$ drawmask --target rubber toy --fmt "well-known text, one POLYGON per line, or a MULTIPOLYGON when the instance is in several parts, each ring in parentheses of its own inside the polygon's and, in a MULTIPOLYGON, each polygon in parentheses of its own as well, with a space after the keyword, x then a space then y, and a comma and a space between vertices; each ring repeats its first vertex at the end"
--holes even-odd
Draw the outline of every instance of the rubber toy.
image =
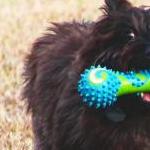
POLYGON ((105 67, 97 66, 98 67, 92 66, 88 69, 84 69, 86 70, 81 74, 80 79, 78 83, 78 91, 84 102, 90 106, 94 106, 98 109, 99 108, 104 108, 108 107, 112 105, 116 102, 118 97, 124 95, 129 94, 146 92, 150 92, 150 70, 142 70, 138 72, 131 71, 127 72, 124 72, 114 71, 105 67))

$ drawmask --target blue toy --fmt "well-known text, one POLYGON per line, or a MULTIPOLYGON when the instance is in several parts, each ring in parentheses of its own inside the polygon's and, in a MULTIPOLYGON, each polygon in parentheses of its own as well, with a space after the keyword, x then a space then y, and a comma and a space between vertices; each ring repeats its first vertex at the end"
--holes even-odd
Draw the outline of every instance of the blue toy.
POLYGON ((138 72, 134 72, 132 71, 123 73, 125 72, 114 71, 105 67, 103 69, 100 65, 96 67, 92 66, 90 69, 86 69, 81 75, 81 77, 78 83, 78 91, 84 102, 88 104, 90 106, 94 106, 97 108, 105 108, 109 106, 110 106, 117 101, 117 97, 122 95, 134 93, 149 92, 150 92, 150 70, 145 70, 138 72))

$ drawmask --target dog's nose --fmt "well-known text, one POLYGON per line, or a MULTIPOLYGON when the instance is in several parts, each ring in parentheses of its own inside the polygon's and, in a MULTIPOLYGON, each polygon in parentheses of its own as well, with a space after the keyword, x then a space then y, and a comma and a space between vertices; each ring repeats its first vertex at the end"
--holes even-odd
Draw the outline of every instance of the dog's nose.
POLYGON ((111 121, 116 122, 116 123, 124 121, 126 117, 126 113, 120 108, 115 106, 109 109, 105 112, 105 115, 107 118, 108 119, 111 121))

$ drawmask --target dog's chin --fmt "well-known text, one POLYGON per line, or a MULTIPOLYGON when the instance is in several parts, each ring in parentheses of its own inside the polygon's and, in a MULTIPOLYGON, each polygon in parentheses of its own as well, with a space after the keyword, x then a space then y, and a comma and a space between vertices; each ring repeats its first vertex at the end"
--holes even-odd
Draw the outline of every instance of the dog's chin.
POLYGON ((105 114, 108 120, 115 123, 127 123, 131 122, 132 124, 137 125, 139 123, 144 122, 145 118, 149 118, 150 114, 150 93, 142 93, 138 94, 134 94, 123 96, 119 98, 117 103, 113 106, 105 111, 105 114))

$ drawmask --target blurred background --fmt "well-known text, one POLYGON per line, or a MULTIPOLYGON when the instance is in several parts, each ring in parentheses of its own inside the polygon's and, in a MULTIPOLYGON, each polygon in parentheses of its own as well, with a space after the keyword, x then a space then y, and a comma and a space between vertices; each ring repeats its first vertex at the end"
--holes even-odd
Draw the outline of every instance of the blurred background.
MULTIPOLYGON (((21 75, 23 68, 23 61, 30 48, 32 43, 37 37, 41 36, 49 25, 51 21, 61 22, 64 21, 70 21, 74 19, 79 21, 83 20, 96 20, 101 13, 98 9, 103 3, 103 0, 84 0, 0 0, 0 150, 32 150, 33 147, 32 142, 33 137, 31 127, 31 119, 30 114, 26 115, 26 106, 24 102, 20 100, 20 95, 23 79, 22 80, 21 75)), ((133 5, 150 5, 150 0, 130 0, 133 5)))

